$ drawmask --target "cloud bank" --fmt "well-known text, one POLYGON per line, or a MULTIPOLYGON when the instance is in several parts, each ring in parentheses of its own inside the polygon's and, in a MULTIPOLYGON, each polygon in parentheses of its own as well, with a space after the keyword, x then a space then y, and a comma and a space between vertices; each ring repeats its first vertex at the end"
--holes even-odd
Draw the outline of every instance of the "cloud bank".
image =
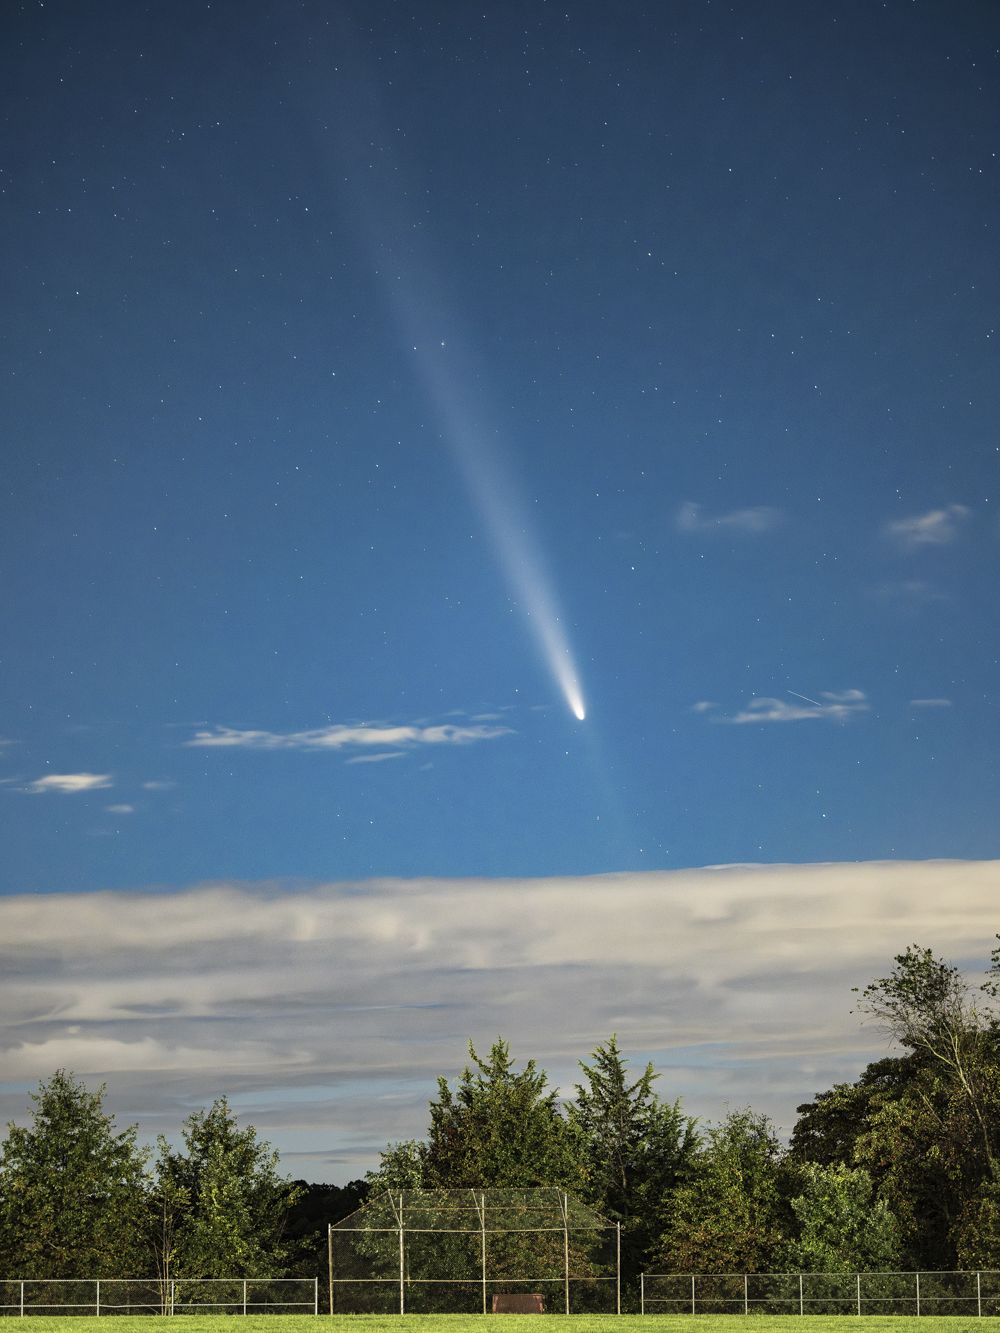
POLYGON ((711 1116, 748 1101, 790 1129, 797 1104, 886 1051, 887 1038, 851 1017, 851 988, 885 972, 893 956, 913 940, 977 970, 987 962, 1000 894, 1000 862, 939 862, 748 866, 528 880, 388 880, 306 886, 215 884, 174 892, 29 895, 0 899, 0 1115, 25 1119, 28 1089, 59 1066, 109 1086, 108 1101, 122 1123, 138 1119, 144 1134, 175 1133, 185 1114, 224 1092, 281 1149, 287 1170, 319 1179, 346 1180, 373 1164, 387 1139, 423 1135, 436 1074, 457 1074, 470 1036, 481 1046, 503 1033, 520 1060, 533 1055, 567 1091, 579 1073, 575 1064, 613 1031, 636 1062, 655 1060, 664 1096, 682 1096, 689 1112, 711 1116))

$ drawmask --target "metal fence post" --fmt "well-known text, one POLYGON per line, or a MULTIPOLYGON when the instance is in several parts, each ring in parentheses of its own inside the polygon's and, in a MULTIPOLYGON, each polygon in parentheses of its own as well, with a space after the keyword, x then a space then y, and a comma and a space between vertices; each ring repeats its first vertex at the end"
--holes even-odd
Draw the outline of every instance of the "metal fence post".
POLYGON ((482 1314, 487 1314, 487 1261, 485 1215, 485 1194, 481 1192, 479 1200, 479 1209, 481 1229, 481 1272, 482 1294, 482 1314))
POLYGON ((977 1316, 981 1318, 982 1316, 981 1299, 981 1274, 978 1270, 976 1274, 977 1284, 977 1316))
POLYGON ((318 1315, 319 1311, 318 1306, 318 1276, 314 1278, 314 1315, 318 1315))
POLYGON ((565 1310, 566 1315, 570 1315, 570 1290, 569 1265, 568 1205, 568 1196, 564 1193, 562 1197, 564 1224, 564 1276, 565 1310))
POLYGON ((24 1282, 23 1279, 20 1283, 20 1316, 24 1317, 24 1282))
POLYGON ((329 1298, 329 1312, 332 1316, 334 1312, 334 1292, 332 1224, 328 1224, 328 1276, 329 1298))
POLYGON ((744 1315, 748 1316, 748 1275, 744 1273, 744 1315))
POLYGON ((101 1312, 100 1307, 100 1281, 98 1278, 95 1283, 95 1314, 99 1317, 101 1312))
POLYGON ((621 1224, 620 1221, 616 1223, 616 1314, 621 1315, 621 1224))
POLYGON ((399 1279, 400 1311, 401 1315, 405 1313, 405 1290, 404 1286, 405 1274, 403 1217, 403 1195, 401 1191, 399 1198, 399 1279))
POLYGON ((804 1315, 803 1283, 803 1276, 800 1272, 798 1276, 799 1294, 799 1311, 800 1317, 804 1315))
POLYGON ((170 1302, 169 1313, 172 1317, 175 1312, 175 1283, 174 1279, 170 1279, 170 1302))
POLYGON ((640 1314, 644 1316, 645 1310, 645 1297, 644 1292, 645 1276, 644 1272, 640 1274, 640 1314))
POLYGON ((243 1280, 242 1301, 242 1312, 244 1316, 246 1316, 247 1310, 247 1283, 245 1279, 243 1280))
POLYGON ((856 1291, 857 1311, 857 1315, 861 1317, 861 1279, 860 1273, 856 1275, 856 1291))
POLYGON ((920 1274, 918 1271, 915 1275, 916 1283, 915 1289, 916 1293, 916 1316, 920 1317, 920 1274))
POLYGON ((695 1282, 695 1275, 691 1274, 691 1311, 694 1315, 696 1311, 695 1282))

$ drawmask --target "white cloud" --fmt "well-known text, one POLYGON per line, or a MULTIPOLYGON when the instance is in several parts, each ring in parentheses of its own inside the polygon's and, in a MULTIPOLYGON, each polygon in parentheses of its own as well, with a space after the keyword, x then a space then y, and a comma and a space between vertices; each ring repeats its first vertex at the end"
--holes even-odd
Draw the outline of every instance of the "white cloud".
POLYGON ((177 784, 172 780, 148 780, 141 783, 143 790, 152 791, 164 791, 173 789, 177 784))
POLYGON ((113 785, 111 775, 82 772, 69 774, 52 774, 46 775, 30 783, 25 787, 26 791, 36 794, 55 792, 69 794, 109 788, 113 785))
POLYGON ((700 1115, 718 1115, 726 1102, 750 1102, 790 1127, 795 1105, 887 1051, 886 1038, 853 1018, 850 988, 885 972, 894 955, 914 940, 968 968, 987 965, 1000 889, 1000 862, 935 862, 724 867, 530 880, 385 880, 284 890, 276 885, 212 885, 181 892, 26 895, 0 899, 0 1047, 7 1090, 0 1090, 0 1111, 24 1118, 28 1103, 22 1086, 64 1066, 92 1082, 109 1081, 108 1103, 123 1124, 138 1117, 145 1133, 175 1132, 186 1111, 226 1091, 275 1144, 313 1153, 321 1173, 332 1157, 343 1162, 343 1178, 360 1173, 388 1138, 424 1134, 435 1076, 459 1071, 469 1036, 485 1047, 498 1032, 509 1038, 518 1059, 534 1056, 567 1091, 579 1074, 575 1064, 613 1031, 637 1063, 650 1059, 664 1072, 660 1090, 700 1115))
POLYGON ((371 764, 405 757, 406 751, 400 750, 390 750, 369 754, 363 754, 355 755, 345 761, 347 765, 371 764))
POLYGON ((754 698, 739 712, 733 715, 714 715, 709 719, 714 722, 741 725, 811 721, 825 721, 845 722, 850 718, 868 710, 870 706, 864 692, 856 688, 842 691, 821 691, 817 702, 809 701, 798 695, 792 700, 759 696, 754 698))
POLYGON ((781 520, 781 510, 767 506, 749 507, 715 515, 706 515, 699 504, 689 501, 681 506, 676 515, 676 527, 679 532, 691 534, 714 534, 726 532, 747 535, 759 535, 773 530, 781 520))
POLYGON ((953 503, 944 508, 888 522, 885 528, 886 534, 904 550, 911 551, 927 546, 937 546, 949 544, 956 540, 971 511, 964 505, 953 503))
POLYGON ((690 711, 698 714, 702 714, 710 712, 719 706, 715 702, 707 700, 700 700, 691 705, 690 711))
POLYGON ((910 707, 917 709, 946 709, 952 707, 952 700, 941 697, 931 697, 929 698, 915 698, 910 700, 910 707))
POLYGON ((357 726, 339 725, 292 733, 277 733, 260 730, 234 729, 220 726, 197 732, 194 737, 183 744, 189 747, 218 747, 262 749, 339 750, 360 748, 465 745, 513 734, 512 729, 501 725, 410 724, 406 725, 362 725, 357 726))
POLYGON ((116 814, 129 814, 134 813, 135 809, 133 805, 126 803, 109 804, 105 808, 106 812, 116 814))

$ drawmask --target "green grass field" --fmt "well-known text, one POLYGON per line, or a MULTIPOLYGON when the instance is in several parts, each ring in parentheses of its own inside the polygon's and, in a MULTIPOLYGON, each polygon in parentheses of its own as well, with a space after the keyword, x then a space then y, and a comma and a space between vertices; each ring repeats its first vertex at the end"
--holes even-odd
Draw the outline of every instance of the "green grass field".
MULTIPOLYGON (((66 1330, 90 1330, 107 1329, 107 1333, 316 1333, 319 1327, 334 1333, 530 1333, 539 1331, 540 1317, 527 1315, 477 1316, 456 1315, 358 1316, 179 1316, 170 1318, 151 1316, 102 1316, 97 1326, 93 1317, 26 1316, 28 1333, 62 1333, 66 1330)), ((562 1333, 917 1333, 999 1333, 1000 1318, 876 1316, 655 1316, 571 1316, 549 1315, 541 1317, 548 1324, 557 1323, 562 1333)))

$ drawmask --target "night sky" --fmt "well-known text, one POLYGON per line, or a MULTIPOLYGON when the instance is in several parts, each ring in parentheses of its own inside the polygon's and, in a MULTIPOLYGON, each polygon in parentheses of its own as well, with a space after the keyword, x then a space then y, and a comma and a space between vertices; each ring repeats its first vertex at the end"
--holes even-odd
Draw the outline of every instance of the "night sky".
POLYGON ((992 0, 771 0, 767 3, 333 0, 25 2, 6 5, 1 40, 0 947, 4 962, 2 1112, 23 1119, 26 1089, 61 1064, 110 1087, 114 1108, 152 1132, 224 1091, 274 1139, 291 1171, 344 1180, 371 1165, 386 1137, 422 1134, 434 1074, 458 1072, 469 1036, 484 1046, 501 1030, 569 1089, 576 1061, 616 1029, 623 1048, 668 1070, 661 1090, 700 1115, 749 1098, 788 1128, 796 1104, 886 1046, 850 1016, 850 995, 912 938, 981 968, 998 924, 1000 464, 1000 11, 992 0), (690 930, 717 930, 697 976, 690 930))

